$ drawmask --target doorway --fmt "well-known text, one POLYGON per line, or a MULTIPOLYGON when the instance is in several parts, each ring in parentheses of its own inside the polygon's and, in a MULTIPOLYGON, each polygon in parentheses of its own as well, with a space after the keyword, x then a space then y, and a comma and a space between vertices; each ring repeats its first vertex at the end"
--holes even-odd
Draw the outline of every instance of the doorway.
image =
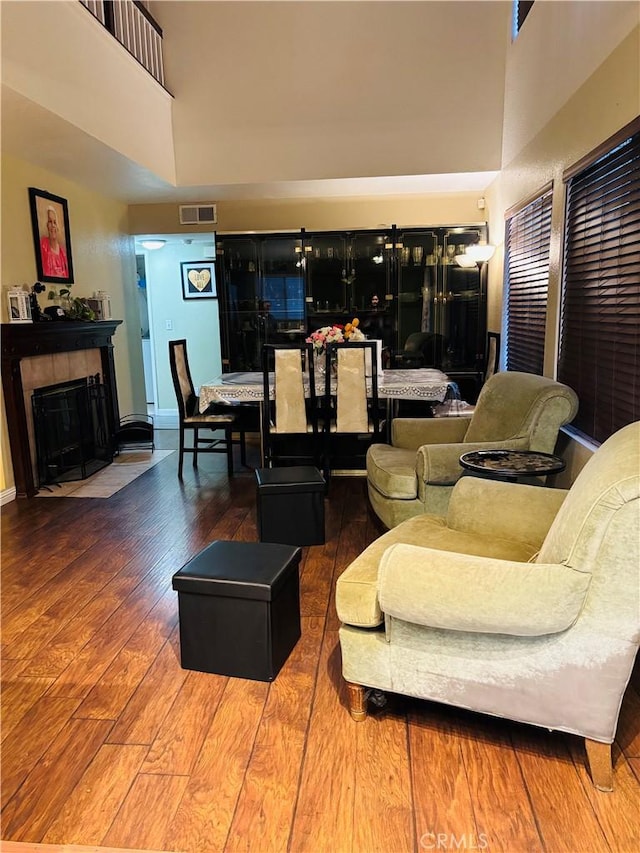
POLYGON ((146 264, 144 255, 136 254, 137 289, 140 320, 142 352, 144 372, 145 394, 148 415, 154 413, 156 395, 154 385, 153 356, 151 342, 148 295, 147 297, 147 285, 146 264))
POLYGON ((135 236, 135 248, 141 343, 148 414, 153 415, 156 429, 176 429, 178 424, 177 404, 168 359, 168 342, 173 339, 187 339, 189 348, 189 363, 194 383, 197 387, 204 382, 216 377, 222 373, 219 317, 215 269, 216 254, 215 233, 201 233, 142 235, 135 236), (187 268, 195 263, 206 265, 213 276, 213 285, 209 292, 197 299, 185 286, 187 268))

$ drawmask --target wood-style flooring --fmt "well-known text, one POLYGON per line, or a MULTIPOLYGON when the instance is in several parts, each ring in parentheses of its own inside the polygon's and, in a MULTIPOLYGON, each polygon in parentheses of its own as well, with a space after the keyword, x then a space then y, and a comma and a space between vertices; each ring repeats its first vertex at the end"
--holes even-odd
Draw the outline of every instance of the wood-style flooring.
MULTIPOLYGON (((381 530, 368 508, 363 478, 333 478, 326 504, 326 545, 305 548, 301 568, 302 637, 276 680, 270 684, 182 670, 179 661, 177 594, 171 588, 171 575, 214 538, 257 541, 254 474, 246 468, 228 480, 223 456, 203 457, 197 474, 187 458, 183 484, 177 480, 177 457, 174 453, 110 499, 17 500, 2 508, 2 838, 12 842, 3 849, 33 851, 37 845, 79 845, 192 853, 250 851, 265 853, 399 853, 437 850, 537 851, 638 851, 640 847, 640 668, 625 694, 614 752, 615 792, 601 794, 590 783, 580 739, 396 695, 360 724, 350 720, 342 681, 334 597, 335 578, 381 530)), ((157 432, 161 446, 175 446, 175 433, 157 432)), ((255 445, 248 458, 258 465, 255 445)))

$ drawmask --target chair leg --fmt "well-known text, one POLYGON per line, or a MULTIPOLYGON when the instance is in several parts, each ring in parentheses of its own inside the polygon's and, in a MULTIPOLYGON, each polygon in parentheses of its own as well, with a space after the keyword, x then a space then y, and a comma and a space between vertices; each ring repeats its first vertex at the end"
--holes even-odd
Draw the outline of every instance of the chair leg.
POLYGON ((611 750, 611 744, 603 743, 585 738, 585 745, 589 769, 594 786, 599 790, 605 792, 609 792, 613 791, 613 774, 611 750))
POLYGON ((185 438, 184 431, 185 433, 184 427, 180 424, 179 435, 179 455, 178 478, 182 480, 183 472, 184 448, 185 438))
POLYGON ((240 452, 241 464, 246 467, 247 466, 246 459, 246 437, 245 430, 241 429, 239 434, 240 436, 240 452))
POLYGON ((330 446, 331 438, 331 433, 325 433, 323 437, 323 442, 322 446, 323 454, 322 462, 323 466, 323 474, 328 492, 328 489, 331 472, 331 450, 330 446))
POLYGON ((228 475, 230 478, 233 474, 233 430, 232 425, 225 426, 225 431, 227 454, 227 465, 228 475))
POLYGON ((365 688, 361 685, 346 682, 348 697, 348 705, 350 714, 353 720, 358 722, 362 721, 366 718, 367 714, 366 695, 365 688))
POLYGON ((197 458, 198 440, 199 432, 198 428, 194 428, 194 439, 193 446, 194 444, 193 461, 193 467, 197 469, 197 458))

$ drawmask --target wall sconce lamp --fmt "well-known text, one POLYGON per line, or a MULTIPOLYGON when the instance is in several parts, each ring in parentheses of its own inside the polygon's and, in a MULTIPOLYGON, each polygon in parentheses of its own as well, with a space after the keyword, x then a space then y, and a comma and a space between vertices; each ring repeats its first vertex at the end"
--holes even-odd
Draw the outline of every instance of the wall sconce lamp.
POLYGON ((162 239, 149 239, 140 241, 140 245, 144 248, 148 250, 155 250, 163 248, 167 241, 162 239))

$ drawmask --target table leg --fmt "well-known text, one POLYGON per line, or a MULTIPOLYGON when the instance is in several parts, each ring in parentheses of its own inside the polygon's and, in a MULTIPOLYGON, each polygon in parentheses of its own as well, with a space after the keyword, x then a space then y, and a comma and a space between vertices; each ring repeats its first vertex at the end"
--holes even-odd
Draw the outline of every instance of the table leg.
POLYGON ((389 397, 386 400, 386 414, 385 437, 386 443, 391 445, 391 425, 393 418, 397 416, 398 406, 397 400, 389 397))
POLYGON ((263 407, 262 403, 259 407, 259 423, 260 445, 260 455, 261 467, 265 467, 264 437, 263 422, 263 407))

